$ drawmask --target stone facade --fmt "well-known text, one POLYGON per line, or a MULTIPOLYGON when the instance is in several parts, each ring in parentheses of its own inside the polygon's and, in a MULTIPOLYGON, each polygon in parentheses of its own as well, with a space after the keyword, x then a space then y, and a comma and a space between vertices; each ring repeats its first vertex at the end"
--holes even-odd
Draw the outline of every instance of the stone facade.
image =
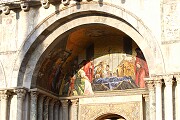
POLYGON ((1 0, 0 3, 0 116, 0 120, 39 120, 43 119, 56 120, 94 120, 106 114, 114 114, 119 115, 128 120, 165 120, 179 120, 180 105, 178 102, 180 98, 180 84, 179 80, 180 66, 179 62, 180 58, 177 53, 180 49, 179 45, 180 43, 180 1, 178 0, 102 0, 27 0, 21 0, 17 1, 13 0, 1 0), (91 24, 108 26, 124 33, 132 39, 142 50, 147 62, 149 69, 149 78, 146 79, 148 89, 127 90, 115 92, 108 92, 96 93, 91 96, 75 96, 70 97, 60 96, 37 85, 38 72, 41 68, 43 59, 51 52, 57 43, 62 43, 61 39, 79 29, 91 24))

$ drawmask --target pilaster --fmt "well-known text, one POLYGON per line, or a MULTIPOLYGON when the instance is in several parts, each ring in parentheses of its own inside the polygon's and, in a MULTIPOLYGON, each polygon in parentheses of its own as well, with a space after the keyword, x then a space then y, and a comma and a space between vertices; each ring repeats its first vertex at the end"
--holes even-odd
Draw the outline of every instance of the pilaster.
POLYGON ((31 97, 30 105, 31 103, 30 108, 30 120, 37 120, 37 102, 38 94, 40 94, 36 91, 31 91, 30 95, 31 97))

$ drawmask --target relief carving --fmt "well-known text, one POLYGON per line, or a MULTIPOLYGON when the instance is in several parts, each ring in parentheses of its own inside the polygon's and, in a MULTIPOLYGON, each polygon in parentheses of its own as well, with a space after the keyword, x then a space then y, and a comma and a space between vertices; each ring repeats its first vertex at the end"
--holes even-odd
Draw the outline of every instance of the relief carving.
POLYGON ((179 21, 180 21, 179 15, 180 9, 180 5, 179 5, 175 2, 171 1, 173 2, 168 2, 168 3, 163 5, 164 10, 163 8, 164 14, 163 12, 164 26, 164 39, 167 40, 179 40, 180 36, 180 25, 179 21))
POLYGON ((123 116, 125 119, 130 120, 139 120, 141 115, 140 108, 141 110, 140 105, 141 107, 140 102, 131 102, 127 103, 123 103, 113 104, 114 103, 108 104, 101 104, 95 105, 97 104, 80 105, 80 106, 79 116, 80 120, 94 120, 99 117, 105 114, 110 114, 108 113, 117 114, 123 116))

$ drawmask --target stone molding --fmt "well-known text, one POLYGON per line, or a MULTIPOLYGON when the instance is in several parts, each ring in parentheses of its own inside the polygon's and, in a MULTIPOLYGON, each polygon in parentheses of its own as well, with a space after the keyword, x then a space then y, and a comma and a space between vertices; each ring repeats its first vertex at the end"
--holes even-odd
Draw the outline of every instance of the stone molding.
MULTIPOLYGON (((77 0, 34 0, 36 1, 30 0, 24 0, 14 1, 16 0, 9 2, 8 0, 3 2, 1 0, 0 3, 0 13, 2 10, 2 14, 3 12, 6 16, 7 15, 11 12, 9 11, 15 9, 19 9, 19 8, 24 11, 26 12, 30 10, 30 6, 33 7, 39 5, 40 5, 44 8, 47 9, 51 6, 49 5, 55 3, 53 2, 58 2, 64 6, 64 7, 74 4, 79 4, 81 3, 77 0)), ((83 0, 80 2, 89 2, 94 0, 83 0)))

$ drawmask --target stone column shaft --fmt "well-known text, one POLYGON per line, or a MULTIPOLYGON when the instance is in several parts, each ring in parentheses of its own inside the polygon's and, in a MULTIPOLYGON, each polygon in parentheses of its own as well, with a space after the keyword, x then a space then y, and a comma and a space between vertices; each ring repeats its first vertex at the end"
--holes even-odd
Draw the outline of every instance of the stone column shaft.
POLYGON ((59 107, 59 120, 63 120, 63 109, 62 111, 63 107, 62 109, 62 103, 59 107))
POLYGON ((149 118, 150 116, 150 120, 155 120, 156 118, 156 113, 155 108, 156 110, 155 105, 155 91, 154 84, 154 80, 152 80, 149 78, 144 79, 146 80, 146 83, 148 87, 149 91, 149 106, 150 104, 149 109, 149 113, 150 111, 149 116, 150 114, 149 118))
POLYGON ((31 91, 30 96, 31 94, 31 101, 30 105, 31 103, 30 108, 30 120, 37 120, 37 102, 38 92, 34 91, 31 91))
POLYGON ((8 104, 8 99, 10 95, 10 92, 7 90, 3 90, 5 91, 0 91, 1 93, 1 120, 7 120, 7 116, 8 104))
POLYGON ((173 77, 171 77, 167 76, 169 77, 164 77, 165 85, 166 85, 165 90, 165 120, 173 120, 173 96, 172 91, 173 79, 172 81, 173 77))
POLYGON ((45 95, 40 95, 38 101, 38 120, 43 120, 43 109, 44 99, 45 95))
POLYGON ((59 120, 59 105, 60 107, 59 102, 56 102, 54 106, 54 120, 59 120))
POLYGON ((44 120, 48 120, 49 118, 49 102, 51 98, 47 97, 46 97, 44 105, 44 109, 43 116, 44 120))
POLYGON ((176 87, 176 93, 177 91, 176 96, 176 102, 175 100, 176 104, 176 118, 177 116, 176 120, 180 120, 180 113, 179 115, 180 111, 180 101, 179 103, 180 99, 180 75, 176 75, 175 77, 176 77, 177 86, 176 87))
POLYGON ((75 99, 71 100, 70 114, 70 120, 78 120, 78 99, 75 99))
POLYGON ((162 120, 162 80, 160 79, 161 80, 157 80, 155 81, 156 93, 156 120, 162 120))
POLYGON ((68 110, 68 100, 61 100, 62 108, 62 119, 64 120, 68 120, 69 119, 68 115, 69 117, 68 110))
POLYGON ((23 108, 23 102, 26 94, 26 90, 22 89, 18 89, 14 91, 17 95, 17 112, 18 116, 17 114, 17 120, 23 120, 23 115, 22 117, 23 113, 23 110, 22 112, 23 108))
POLYGON ((49 120, 53 120, 54 118, 54 105, 56 101, 57 100, 52 99, 49 104, 49 120))

